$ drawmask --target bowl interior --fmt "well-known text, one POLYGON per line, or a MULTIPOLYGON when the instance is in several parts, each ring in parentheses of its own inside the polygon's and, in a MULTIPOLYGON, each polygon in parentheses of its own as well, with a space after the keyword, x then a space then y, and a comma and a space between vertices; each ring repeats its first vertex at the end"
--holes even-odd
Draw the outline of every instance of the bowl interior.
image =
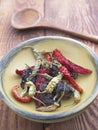
POLYGON ((73 113, 75 114, 80 111, 90 103, 89 100, 93 95, 92 93, 93 93, 97 85, 97 77, 98 79, 97 72, 97 62, 95 54, 86 46, 76 41, 70 39, 56 38, 39 38, 37 39, 33 39, 25 42, 19 45, 15 48, 10 51, 4 58, 5 62, 3 65, 2 82, 2 87, 5 97, 7 100, 9 106, 13 108, 16 112, 22 115, 22 114, 26 116, 27 116, 27 118, 33 119, 38 117, 39 119, 38 120, 44 119, 48 120, 52 117, 53 118, 52 120, 60 118, 62 118, 64 115, 65 117, 72 114, 73 113), (25 68, 25 64, 27 64, 30 66, 34 65, 35 61, 32 51, 30 48, 24 48, 24 46, 33 46, 33 47, 38 49, 41 51, 45 50, 49 51, 53 51, 56 47, 57 48, 62 51, 63 55, 64 55, 69 59, 75 63, 87 68, 93 71, 91 74, 87 75, 79 75, 78 79, 76 81, 84 90, 83 94, 81 96, 81 101, 77 104, 73 104, 73 98, 66 100, 67 99, 62 100, 62 104, 60 108, 59 107, 56 111, 50 112, 42 112, 36 111, 35 105, 34 102, 28 103, 21 103, 15 100, 12 95, 11 92, 12 87, 20 83, 20 77, 16 75, 15 70, 17 69, 21 69, 25 68), (35 118, 34 116, 35 114, 35 118))

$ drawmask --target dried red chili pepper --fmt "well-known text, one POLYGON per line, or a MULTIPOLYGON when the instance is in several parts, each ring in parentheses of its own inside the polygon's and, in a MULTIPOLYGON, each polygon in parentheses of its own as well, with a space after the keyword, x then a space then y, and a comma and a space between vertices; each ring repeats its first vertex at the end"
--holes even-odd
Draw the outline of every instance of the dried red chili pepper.
MULTIPOLYGON (((23 70, 16 69, 15 73, 16 71, 16 75, 17 74, 21 76, 26 70, 27 69, 21 69, 23 70)), ((32 70, 34 67, 35 66, 31 66, 32 70)))
POLYGON ((59 67, 60 72, 62 72, 64 76, 72 85, 75 89, 81 93, 83 92, 83 90, 75 81, 71 76, 69 72, 66 67, 62 66, 59 67))
POLYGON ((26 70, 22 70, 16 69, 15 73, 16 71, 16 75, 17 74, 21 76, 24 72, 26 70))
POLYGON ((70 71, 75 71, 73 72, 84 74, 88 74, 92 72, 92 71, 88 69, 78 65, 74 63, 65 57, 63 55, 60 50, 56 49, 53 51, 53 55, 56 59, 58 61, 70 71))
POLYGON ((25 103, 31 102, 32 100, 33 99, 29 96, 20 97, 22 96, 20 96, 17 90, 18 90, 19 86, 17 85, 13 87, 12 90, 12 94, 14 98, 18 101, 25 103))
POLYGON ((45 52, 44 55, 50 63, 51 61, 52 63, 52 58, 50 52, 45 52))

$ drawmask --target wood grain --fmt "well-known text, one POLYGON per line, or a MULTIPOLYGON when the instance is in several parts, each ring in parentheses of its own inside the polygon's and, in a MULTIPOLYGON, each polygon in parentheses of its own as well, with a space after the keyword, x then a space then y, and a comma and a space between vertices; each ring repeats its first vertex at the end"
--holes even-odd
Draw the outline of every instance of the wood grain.
MULTIPOLYGON (((22 8, 29 7, 31 7, 38 10, 41 14, 44 17, 49 21, 56 24, 57 25, 67 29, 73 30, 80 33, 85 33, 89 34, 98 35, 98 0, 62 0, 64 1, 58 0, 7 0, 0 0, 0 52, 0 58, 13 47, 23 41, 31 38, 46 35, 57 35, 66 37, 70 37, 70 36, 66 35, 65 33, 49 29, 47 30, 38 29, 21 31, 16 30, 11 27, 10 22, 11 17, 13 13, 22 8)), ((98 96, 93 103, 82 113, 76 117, 75 117, 70 120, 54 124, 50 124, 47 129, 54 130, 84 130, 97 130, 98 128, 98 96)), ((45 129, 44 125, 40 123, 36 123, 23 118, 14 113, 12 110, 7 107, 5 103, 1 100, 0 101, 0 130, 30 130, 41 130, 45 129)), ((85 44, 89 46, 98 54, 98 44, 92 43, 88 41, 84 41, 79 39, 77 39, 81 41, 85 44)), ((75 39, 76 39, 78 38, 71 37, 75 39)))
POLYGON ((74 1, 70 0, 68 1, 64 0, 62 3, 60 0, 54 0, 52 1, 50 0, 45 2, 45 16, 52 24, 52 22, 63 27, 64 28, 80 32, 81 33, 96 34, 97 36, 98 32, 98 16, 97 18, 98 12, 98 5, 94 4, 97 3, 97 0, 77 0, 79 1, 75 0, 74 1), (47 9, 48 7, 48 11, 47 9))
POLYGON ((26 130, 30 129, 29 130, 38 128, 36 129, 38 130, 43 130, 43 125, 40 123, 36 123, 28 120, 21 117, 16 114, 5 105, 3 101, 0 100, 0 130, 26 130))
MULTIPOLYGON (((84 0, 77 0, 79 1, 75 0, 74 1, 70 0, 68 1, 64 0, 62 3, 60 0, 55 0, 51 2, 51 0, 50 0, 45 3, 46 7, 45 5, 45 18, 52 23, 54 23, 59 26, 67 29, 68 30, 77 31, 75 32, 82 33, 96 35, 98 34, 98 22, 97 13, 95 16, 95 12, 98 12, 98 5, 93 4, 96 3, 96 0, 94 0, 94 2, 91 0, 90 1, 84 0), (50 10, 49 8, 50 6, 50 10), (48 7, 48 11, 47 9, 48 7)), ((64 36, 67 36, 64 34, 63 32, 64 36)), ((60 34, 59 31, 58 34, 60 34)), ((55 36, 55 31, 54 34, 55 36)), ((51 34, 51 31, 50 32, 51 34)))

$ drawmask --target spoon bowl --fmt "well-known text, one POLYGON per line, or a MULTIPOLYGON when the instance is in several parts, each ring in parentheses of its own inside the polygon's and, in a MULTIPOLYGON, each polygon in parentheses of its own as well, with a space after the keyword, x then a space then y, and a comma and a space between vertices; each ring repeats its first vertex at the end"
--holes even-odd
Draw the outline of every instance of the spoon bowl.
POLYGON ((20 10, 15 13, 12 17, 11 19, 11 23, 12 27, 15 27, 13 28, 21 30, 25 29, 36 28, 42 28, 40 27, 45 28, 50 28, 65 32, 66 34, 70 35, 86 40, 93 42, 98 43, 98 36, 88 35, 75 32, 70 30, 66 30, 65 28, 57 26, 57 25, 51 23, 41 16, 41 15, 37 10, 30 8, 26 8, 21 10, 20 10))
POLYGON ((27 8, 29 9, 24 9, 19 11, 14 14, 11 20, 11 22, 12 26, 18 29, 23 29, 30 28, 35 25, 40 21, 41 17, 40 13, 38 13, 38 11, 33 9, 27 8))

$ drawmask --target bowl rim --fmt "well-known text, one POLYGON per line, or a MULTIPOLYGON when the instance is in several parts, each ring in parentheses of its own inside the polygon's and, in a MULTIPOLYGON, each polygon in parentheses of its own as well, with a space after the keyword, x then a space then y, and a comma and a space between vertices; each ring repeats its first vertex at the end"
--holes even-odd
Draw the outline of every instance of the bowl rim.
POLYGON ((82 104, 66 112, 59 112, 59 114, 57 113, 53 113, 52 115, 50 114, 51 115, 46 114, 43 116, 42 114, 38 113, 39 114, 28 112, 27 112, 24 110, 23 110, 13 103, 5 93, 2 86, 2 76, 3 70, 5 65, 7 65, 6 60, 7 59, 11 56, 11 52, 13 56, 13 54, 14 50, 18 49, 19 51, 20 47, 24 46, 28 43, 29 43, 33 42, 32 43, 41 41, 46 40, 54 39, 57 40, 63 40, 73 42, 76 44, 78 44, 88 50, 94 58, 95 60, 96 58, 96 63, 98 66, 98 58, 95 52, 88 46, 84 44, 84 43, 77 40, 71 39, 73 38, 68 38, 60 36, 39 36, 41 37, 32 38, 28 40, 21 42, 10 50, 9 51, 9 52, 4 55, 0 62, 0 82, 1 80, 0 86, 1 84, 0 91, 0 96, 2 100, 3 98, 3 100, 9 107, 10 108, 15 112, 21 116, 23 116, 23 117, 34 121, 41 122, 51 123, 52 122, 60 122, 58 121, 62 120, 60 121, 65 120, 68 118, 72 117, 81 112, 92 103, 97 96, 98 94, 98 83, 95 88, 89 97, 83 102, 82 103, 82 104))

